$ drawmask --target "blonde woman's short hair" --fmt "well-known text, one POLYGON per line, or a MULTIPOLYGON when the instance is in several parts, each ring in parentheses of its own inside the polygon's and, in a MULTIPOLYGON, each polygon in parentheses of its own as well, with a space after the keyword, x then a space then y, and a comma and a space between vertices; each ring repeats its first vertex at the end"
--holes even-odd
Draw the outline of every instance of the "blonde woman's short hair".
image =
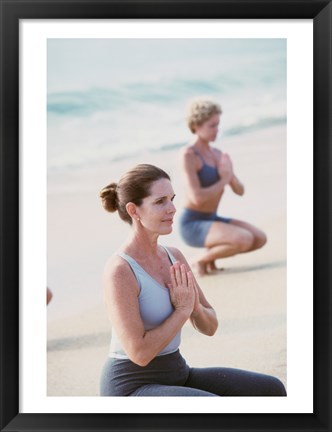
POLYGON ((192 133, 195 133, 195 126, 201 126, 206 120, 210 119, 213 115, 223 113, 220 105, 216 103, 211 100, 203 98, 199 98, 201 99, 196 99, 191 102, 188 107, 187 112, 186 118, 187 124, 192 133))

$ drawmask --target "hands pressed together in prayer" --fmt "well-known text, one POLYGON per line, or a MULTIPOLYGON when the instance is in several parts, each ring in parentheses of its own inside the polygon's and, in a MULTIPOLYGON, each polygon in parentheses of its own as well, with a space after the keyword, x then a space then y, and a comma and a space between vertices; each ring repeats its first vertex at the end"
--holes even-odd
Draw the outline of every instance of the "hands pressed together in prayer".
POLYGON ((228 154, 226 153, 222 153, 222 154, 219 161, 218 167, 218 171, 220 176, 224 181, 225 184, 229 184, 232 179, 233 175, 234 175, 232 162, 228 154))
POLYGON ((169 284, 170 296, 173 307, 177 310, 181 310, 185 311, 188 315, 188 317, 193 313, 198 311, 199 305, 199 296, 194 277, 192 272, 187 270, 186 266, 177 262, 170 267, 171 284, 169 284))

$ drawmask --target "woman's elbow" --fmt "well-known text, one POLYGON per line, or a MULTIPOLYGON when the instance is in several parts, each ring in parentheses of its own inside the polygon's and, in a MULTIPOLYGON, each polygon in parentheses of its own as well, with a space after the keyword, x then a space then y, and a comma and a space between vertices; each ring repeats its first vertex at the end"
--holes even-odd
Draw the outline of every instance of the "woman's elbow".
POLYGON ((214 328, 210 329, 210 330, 208 334, 208 336, 214 336, 216 332, 217 328, 214 328))
POLYGON ((214 317, 214 319, 210 326, 208 336, 212 336, 215 335, 216 332, 218 328, 219 324, 217 317, 214 317))
POLYGON ((216 323, 216 324, 212 326, 208 329, 207 336, 214 336, 218 328, 218 323, 216 323))
POLYGON ((202 333, 207 336, 213 336, 216 332, 218 328, 218 322, 217 318, 213 318, 208 321, 210 322, 206 322, 204 326, 199 329, 199 327, 198 326, 194 324, 194 327, 200 331, 202 333))
POLYGON ((132 362, 141 367, 145 367, 146 366, 150 363, 151 359, 148 358, 142 353, 137 352, 135 353, 128 354, 128 357, 132 362))
POLYGON ((150 354, 146 352, 146 350, 139 347, 133 347, 127 351, 127 354, 130 360, 137 365, 141 367, 145 367, 146 366, 150 363, 153 358, 150 354))
POLYGON ((132 357, 131 361, 137 365, 141 367, 145 367, 150 363, 151 359, 146 359, 148 358, 136 356, 134 359, 132 357))
POLYGON ((237 195, 239 196, 243 196, 245 191, 244 187, 242 186, 235 186, 233 187, 232 188, 233 192, 237 195))

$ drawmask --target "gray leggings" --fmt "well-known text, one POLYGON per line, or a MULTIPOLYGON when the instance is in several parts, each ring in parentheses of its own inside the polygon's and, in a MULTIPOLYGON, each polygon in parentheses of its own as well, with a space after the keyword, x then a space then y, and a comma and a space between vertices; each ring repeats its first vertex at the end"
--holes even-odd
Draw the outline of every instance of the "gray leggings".
POLYGON ((174 353, 156 357, 145 367, 141 367, 128 360, 123 360, 110 358, 106 361, 101 375, 100 396, 230 396, 286 396, 286 390, 281 381, 272 376, 238 369, 213 367, 209 368, 190 368, 178 351, 174 353))

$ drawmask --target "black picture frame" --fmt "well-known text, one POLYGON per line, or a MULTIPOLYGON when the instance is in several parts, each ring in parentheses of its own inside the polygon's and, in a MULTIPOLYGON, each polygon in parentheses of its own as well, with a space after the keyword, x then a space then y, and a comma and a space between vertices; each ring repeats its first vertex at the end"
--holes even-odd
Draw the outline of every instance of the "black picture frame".
MULTIPOLYGON (((0 198, 0 230, 0 274, 1 296, 0 301, 1 333, 0 406, 1 410, 0 425, 1 431, 210 431, 332 431, 331 395, 331 354, 332 350, 331 325, 332 310, 331 305, 331 200, 332 112, 331 71, 332 59, 332 1, 322 0, 209 0, 203 1, 187 0, 135 0, 42 0, 0 0, 1 58, 1 94, 0 198), (152 19, 313 19, 314 33, 314 269, 314 413, 308 414, 91 414, 20 414, 19 409, 19 284, 20 280, 19 267, 20 262, 19 233, 19 182, 19 20, 24 19, 120 19, 124 18, 152 19)), ((301 247, 305 247, 305 236, 301 247)), ((303 386, 305 392, 305 376, 303 386)))

